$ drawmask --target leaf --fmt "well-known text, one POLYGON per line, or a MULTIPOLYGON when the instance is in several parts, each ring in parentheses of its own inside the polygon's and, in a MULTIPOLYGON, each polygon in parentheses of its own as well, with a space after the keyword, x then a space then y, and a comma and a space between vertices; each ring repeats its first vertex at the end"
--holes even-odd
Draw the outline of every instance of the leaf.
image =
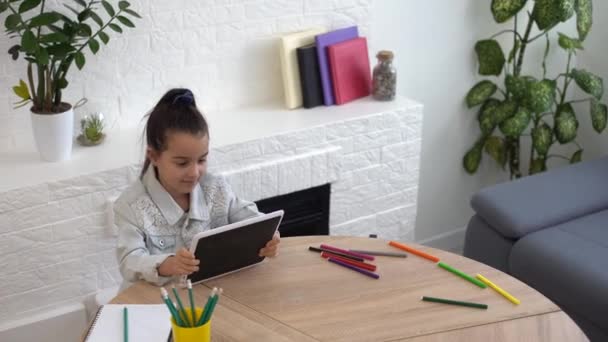
POLYGON ((532 16, 540 30, 544 30, 554 26, 560 22, 566 22, 574 13, 574 5, 576 0, 536 0, 532 14, 532 16))
POLYGON ((476 172, 479 166, 481 160, 482 154, 483 143, 477 142, 465 155, 463 158, 463 166, 466 171, 470 174, 472 174, 476 172))
POLYGON ((479 125, 482 132, 486 135, 491 134, 497 124, 495 119, 496 113, 496 109, 500 106, 500 101, 496 99, 490 98, 483 105, 479 111, 478 116, 479 125))
POLYGON ((40 65, 48 65, 49 63, 49 54, 47 50, 43 48, 41 48, 38 52, 36 56, 37 63, 40 65))
POLYGON ((24 0, 19 7, 18 12, 21 13, 25 12, 36 7, 40 4, 42 0, 24 0))
POLYGON ((516 39, 513 47, 509 54, 508 59, 508 63, 511 63, 513 60, 521 45, 521 43, 519 39, 516 39))
POLYGON ((112 23, 111 22, 108 26, 114 31, 120 33, 124 32, 123 31, 121 27, 116 24, 112 23))
POLYGON ((75 55, 74 59, 77 67, 78 67, 79 70, 83 70, 82 69, 85 63, 85 57, 83 53, 81 52, 77 52, 75 55))
POLYGON ((56 80, 56 86, 60 89, 65 89, 68 85, 69 82, 64 78, 63 78, 56 80))
POLYGON ((33 32, 29 30, 26 30, 23 34, 21 41, 21 46, 23 51, 29 54, 32 54, 36 52, 38 48, 38 44, 35 36, 33 32))
POLYGON ((18 45, 14 45, 8 50, 8 54, 10 54, 12 59, 15 60, 17 60, 19 55, 19 52, 21 48, 21 46, 17 44, 18 45))
POLYGON ((553 80, 545 79, 539 82, 533 82, 529 83, 526 92, 525 101, 525 106, 535 113, 542 113, 549 110, 554 102, 556 89, 556 82, 553 80))
POLYGON ((529 171, 530 175, 531 175, 543 172, 547 170, 546 163, 546 159, 542 158, 537 158, 539 159, 533 159, 530 165, 529 171))
POLYGON ((583 41, 585 40, 587 35, 590 31, 592 26, 593 19, 592 18, 593 11, 592 0, 577 0, 575 5, 577 30, 580 40, 583 41))
POLYGON ((68 41, 69 37, 64 34, 59 32, 54 32, 56 33, 45 34, 40 36, 39 42, 42 43, 63 43, 68 41))
POLYGON ((21 16, 17 14, 11 14, 7 16, 5 20, 5 28, 8 30, 12 30, 16 28, 20 23, 21 19, 21 16))
POLYGON ((509 118, 510 118, 516 113, 518 106, 516 102, 512 100, 506 100, 501 102, 499 106, 495 109, 494 114, 494 120, 495 124, 500 124, 509 118))
POLYGON ((106 45, 107 45, 110 39, 110 37, 104 32, 102 31, 98 34, 102 42, 106 45))
POLYGON ((106 11, 110 17, 114 17, 115 15, 115 11, 113 7, 108 1, 104 0, 102 2, 102 4, 103 6, 106 11))
POLYGON ((497 23, 502 23, 506 21, 512 17, 520 11, 523 7, 526 4, 527 0, 493 0, 491 6, 491 10, 494 18, 497 23))
POLYGON ((91 27, 87 24, 83 23, 79 23, 78 26, 77 31, 78 29, 78 34, 83 37, 91 37, 92 35, 92 31, 91 27))
POLYGON ((127 1, 119 1, 119 9, 123 10, 127 9, 130 5, 131 4, 127 1))
POLYGON ((90 16, 96 24, 100 26, 100 27, 103 26, 103 21, 100 16, 96 13, 92 11, 91 10, 90 16))
POLYGON ((479 66, 478 74, 485 75, 494 75, 498 76, 502 71, 505 61, 504 54, 498 42, 492 39, 493 40, 482 40, 477 42, 475 46, 475 50, 477 54, 479 66))
POLYGON ((559 44, 564 50, 573 52, 577 49, 579 50, 583 50, 582 42, 578 39, 571 38, 562 33, 558 33, 559 36, 558 41, 559 44))
POLYGON ((550 126, 545 123, 532 129, 532 134, 533 146, 537 153, 541 155, 546 155, 550 148, 553 143, 553 132, 550 126))
POLYGON ((117 19, 124 25, 131 28, 134 28, 135 26, 129 19, 123 16, 118 16, 117 19))
POLYGON ((60 43, 62 44, 58 44, 47 47, 47 51, 48 51, 50 55, 54 56, 57 59, 62 59, 70 53, 74 51, 75 49, 71 44, 67 43, 60 43))
POLYGON ((12 88, 15 94, 19 97, 24 100, 30 100, 31 98, 27 84, 22 80, 20 80, 19 85, 15 86, 12 88))
POLYGON ((601 133, 606 128, 608 116, 608 109, 606 105, 600 102, 595 99, 591 99, 590 108, 592 123, 593 128, 597 133, 601 133))
POLYGON ((2 13, 8 9, 8 5, 10 5, 6 2, 0 2, 0 13, 2 13))
POLYGON ((499 137, 495 136, 491 136, 486 139, 485 144, 485 151, 500 165, 504 167, 506 163, 507 158, 506 157, 506 152, 505 143, 503 139, 499 137))
POLYGON ((83 22, 87 20, 90 16, 92 12, 93 11, 89 8, 86 9, 79 13, 77 17, 79 22, 83 22))
POLYGON ((141 19, 142 17, 136 12, 130 9, 124 9, 123 11, 128 14, 137 18, 141 19))
POLYGON ((578 126, 579 124, 573 109, 570 103, 566 103, 557 108, 557 112, 555 116, 555 120, 554 133, 558 141, 562 144, 568 143, 572 141, 576 138, 578 126))
POLYGON ((528 109, 524 107, 520 107, 514 115, 500 123, 499 127, 502 133, 507 137, 516 138, 520 136, 528 126, 530 122, 531 118, 531 113, 528 109))
POLYGON ((67 8, 73 13, 77 16, 81 13, 80 12, 71 6, 66 4, 63 5, 67 8))
POLYGON ((580 149, 573 153, 573 154, 570 159, 570 164, 574 164, 580 162, 582 159, 582 155, 583 151, 584 150, 580 149))
POLYGON ((47 13, 43 13, 38 15, 34 17, 30 20, 29 25, 30 27, 47 26, 52 24, 56 22, 62 18, 62 15, 56 12, 49 12, 47 13))
POLYGON ((484 80, 479 82, 471 88, 466 96, 466 101, 469 108, 479 105, 483 103, 497 91, 497 87, 492 81, 484 80))
POLYGON ((89 47, 93 54, 96 54, 99 50, 100 46, 98 41, 94 39, 91 39, 89 42, 89 47))
POLYGON ((526 93, 527 89, 527 84, 526 80, 522 77, 516 77, 512 75, 507 75, 505 78, 505 86, 508 92, 513 95, 514 100, 518 100, 523 99, 526 93))
POLYGON ((603 94, 603 79, 589 72, 584 69, 573 69, 571 72, 571 76, 573 77, 577 85, 585 92, 593 96, 597 99, 600 100, 603 94))
POLYGON ((83 0, 74 0, 76 3, 83 7, 87 7, 87 5, 85 1, 83 0))

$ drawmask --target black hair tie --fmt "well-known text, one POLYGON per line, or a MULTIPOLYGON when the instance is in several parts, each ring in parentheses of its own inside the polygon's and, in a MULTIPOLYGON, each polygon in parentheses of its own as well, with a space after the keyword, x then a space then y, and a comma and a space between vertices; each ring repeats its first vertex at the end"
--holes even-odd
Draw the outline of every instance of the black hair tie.
POLYGON ((175 97, 172 103, 174 104, 191 105, 194 103, 194 97, 191 91, 189 89, 182 94, 181 94, 175 97))

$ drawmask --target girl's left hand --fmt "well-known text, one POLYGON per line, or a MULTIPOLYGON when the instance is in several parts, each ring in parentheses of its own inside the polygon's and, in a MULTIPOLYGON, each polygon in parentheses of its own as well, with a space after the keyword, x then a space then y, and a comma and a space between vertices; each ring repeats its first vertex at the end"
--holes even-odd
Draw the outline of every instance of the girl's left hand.
POLYGON ((260 249, 259 254, 259 256, 268 257, 274 257, 278 255, 280 239, 280 234, 277 230, 274 235, 272 239, 266 244, 264 248, 260 249))

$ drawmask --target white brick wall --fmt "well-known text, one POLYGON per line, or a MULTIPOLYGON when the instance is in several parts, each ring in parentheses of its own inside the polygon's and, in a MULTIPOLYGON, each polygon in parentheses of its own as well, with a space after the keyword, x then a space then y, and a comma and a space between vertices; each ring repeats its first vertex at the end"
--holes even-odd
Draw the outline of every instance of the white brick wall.
MULTIPOLYGON (((351 235, 366 236, 372 233, 386 239, 412 240, 415 227, 422 106, 414 105, 392 111, 374 113, 353 119, 318 126, 213 149, 210 154, 210 171, 225 174, 238 195, 251 200, 257 200, 331 182, 330 232, 334 235, 351 235)), ((3 276, 0 281, 0 322, 9 322, 29 314, 40 307, 49 308, 77 301, 100 290, 118 285, 121 281, 114 254, 116 232, 107 224, 106 203, 139 176, 137 164, 117 169, 0 193, 0 257, 3 261, 3 276)))
MULTIPOLYGON (((251 105, 271 101, 278 101, 283 96, 279 59, 276 42, 279 35, 320 25, 330 29, 357 24, 362 34, 367 36, 370 24, 371 0, 229 0, 203 1, 131 0, 132 5, 144 18, 135 21, 136 29, 126 29, 122 35, 109 31, 111 38, 107 47, 103 45, 96 56, 86 50, 87 64, 82 72, 74 67, 68 76, 70 85, 64 96, 65 101, 74 103, 83 96, 89 98, 90 103, 76 112, 77 116, 93 111, 102 111, 115 128, 135 125, 169 87, 185 86, 193 89, 202 108, 206 111, 251 105)), ((17 101, 10 88, 25 77, 24 60, 12 61, 6 51, 15 43, 3 33, 0 37, 0 98, 0 152, 16 149, 34 149, 28 108, 13 110, 11 103, 17 101)), ((58 6, 55 1, 51 5, 58 6)))

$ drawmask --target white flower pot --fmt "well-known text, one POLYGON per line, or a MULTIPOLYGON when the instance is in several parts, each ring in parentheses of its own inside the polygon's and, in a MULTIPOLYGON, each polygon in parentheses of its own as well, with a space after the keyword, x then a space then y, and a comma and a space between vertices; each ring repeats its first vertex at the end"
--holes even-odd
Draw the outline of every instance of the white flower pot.
POLYGON ((74 124, 74 113, 71 105, 69 109, 63 113, 51 114, 38 114, 30 111, 34 138, 39 153, 42 159, 46 161, 53 162, 62 161, 70 159, 72 148, 74 124))

